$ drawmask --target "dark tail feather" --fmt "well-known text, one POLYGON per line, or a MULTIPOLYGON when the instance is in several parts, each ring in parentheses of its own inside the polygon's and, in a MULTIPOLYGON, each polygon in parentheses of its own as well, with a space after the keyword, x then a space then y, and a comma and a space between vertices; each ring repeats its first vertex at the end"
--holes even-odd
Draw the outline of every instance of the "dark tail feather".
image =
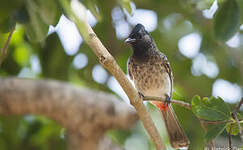
MULTIPOLYGON (((175 113, 174 112, 173 108, 169 105, 166 109, 167 110, 161 109, 160 110, 161 114, 165 124, 169 137, 171 145, 173 148, 177 148, 188 147, 190 143, 184 131, 181 127, 179 123, 175 113)), ((163 103, 159 102, 155 102, 156 104, 156 106, 161 105, 163 105, 163 103)))

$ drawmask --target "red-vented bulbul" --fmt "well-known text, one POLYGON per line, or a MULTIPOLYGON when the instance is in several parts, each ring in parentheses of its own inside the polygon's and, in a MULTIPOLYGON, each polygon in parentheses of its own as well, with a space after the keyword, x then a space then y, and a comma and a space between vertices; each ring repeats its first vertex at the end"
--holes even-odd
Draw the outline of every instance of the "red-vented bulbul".
POLYGON ((125 41, 127 43, 132 46, 133 53, 128 62, 128 71, 130 78, 134 81, 136 89, 138 90, 140 95, 149 96, 155 96, 164 98, 166 101, 166 103, 155 101, 150 102, 159 108, 166 126, 170 141, 172 147, 177 148, 188 147, 189 141, 185 133, 181 127, 178 121, 173 109, 169 103, 172 95, 173 83, 173 77, 172 70, 168 61, 166 57, 163 53, 159 51, 154 41, 150 35, 145 29, 143 25, 137 24, 134 28, 129 36, 125 41))

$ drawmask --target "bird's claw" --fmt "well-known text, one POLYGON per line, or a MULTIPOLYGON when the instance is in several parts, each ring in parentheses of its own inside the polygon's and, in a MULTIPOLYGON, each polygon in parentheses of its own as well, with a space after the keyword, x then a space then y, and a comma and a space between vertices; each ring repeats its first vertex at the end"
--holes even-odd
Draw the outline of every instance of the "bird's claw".
POLYGON ((171 97, 166 94, 165 93, 165 98, 164 105, 168 106, 169 105, 171 101, 170 102, 171 98, 171 97))
POLYGON ((141 92, 138 92, 139 97, 142 99, 145 97, 141 92))

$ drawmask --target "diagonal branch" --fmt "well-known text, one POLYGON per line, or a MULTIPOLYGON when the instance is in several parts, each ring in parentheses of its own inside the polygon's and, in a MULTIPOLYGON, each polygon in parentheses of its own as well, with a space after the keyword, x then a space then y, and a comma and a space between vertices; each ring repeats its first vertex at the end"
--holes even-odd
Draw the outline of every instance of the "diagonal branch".
POLYGON ((239 103, 235 108, 235 112, 238 112, 240 108, 243 103, 243 97, 242 97, 239 103))
POLYGON ((243 103, 243 97, 242 97, 240 102, 239 103, 235 108, 234 112, 232 113, 233 117, 235 120, 238 127, 241 140, 243 143, 243 135, 242 128, 240 124, 239 120, 237 116, 237 112, 238 112, 240 108, 243 103))
POLYGON ((1 50, 0 63, 0 67, 7 54, 7 50, 10 42, 10 40, 15 29, 15 24, 11 29, 7 40, 4 46, 1 50))
POLYGON ((78 0, 72 0, 70 5, 67 0, 60 0, 62 6, 70 18, 74 21, 78 28, 83 38, 98 58, 101 64, 114 76, 121 86, 127 95, 130 100, 130 103, 133 105, 137 112, 145 128, 148 132, 157 150, 166 150, 166 148, 162 141, 159 133, 154 124, 150 115, 143 104, 143 100, 139 96, 137 91, 130 82, 124 73, 118 65, 113 57, 104 46, 94 32, 90 26, 85 18, 86 9, 84 7, 78 0))

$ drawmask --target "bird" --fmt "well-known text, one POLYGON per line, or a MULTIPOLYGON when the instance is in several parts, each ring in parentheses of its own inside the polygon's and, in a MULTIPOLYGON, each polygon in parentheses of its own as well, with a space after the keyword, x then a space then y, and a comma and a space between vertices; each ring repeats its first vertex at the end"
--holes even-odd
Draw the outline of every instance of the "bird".
POLYGON ((141 24, 137 24, 132 30, 129 36, 124 42, 131 46, 133 51, 132 56, 128 60, 127 68, 130 79, 133 81, 138 92, 139 96, 154 96, 163 98, 166 102, 158 101, 149 101, 154 105, 160 110, 162 118, 165 124, 169 138, 171 146, 174 148, 184 148, 188 147, 190 143, 187 137, 179 122, 175 113, 170 103, 172 95, 173 87, 173 76, 172 69, 166 56, 158 49, 156 44, 151 35, 146 31, 145 27, 141 24))

